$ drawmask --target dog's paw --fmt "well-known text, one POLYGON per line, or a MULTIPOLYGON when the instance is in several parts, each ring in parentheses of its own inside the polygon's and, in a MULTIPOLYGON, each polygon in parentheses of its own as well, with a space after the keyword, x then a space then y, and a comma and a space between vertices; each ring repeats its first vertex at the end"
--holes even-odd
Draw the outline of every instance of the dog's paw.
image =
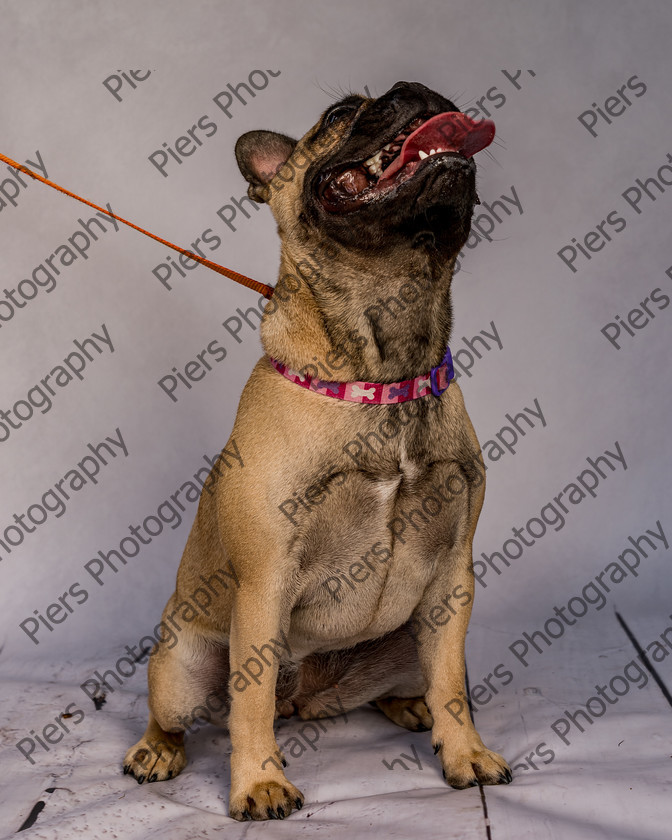
POLYGON ((143 737, 140 741, 128 750, 124 759, 123 773, 132 775, 138 783, 168 780, 178 775, 186 765, 186 755, 184 746, 151 741, 143 737))
POLYGON ((444 779, 452 788, 463 789, 481 784, 486 785, 507 784, 512 781, 512 772, 506 760, 500 755, 485 748, 472 750, 466 754, 456 755, 439 745, 435 751, 440 753, 444 779))
POLYGON ((433 727, 433 719, 423 697, 409 698, 399 698, 394 697, 375 700, 377 707, 383 711, 386 716, 396 724, 412 731, 427 731, 433 727))
POLYGON ((248 790, 238 794, 232 792, 229 808, 229 816, 239 821, 248 820, 284 819, 295 809, 301 809, 304 802, 303 794, 285 779, 284 782, 267 781, 252 785, 248 790))
POLYGON ((289 718, 297 713, 297 709, 295 705, 291 700, 276 698, 275 711, 275 717, 276 721, 280 717, 285 718, 289 718))

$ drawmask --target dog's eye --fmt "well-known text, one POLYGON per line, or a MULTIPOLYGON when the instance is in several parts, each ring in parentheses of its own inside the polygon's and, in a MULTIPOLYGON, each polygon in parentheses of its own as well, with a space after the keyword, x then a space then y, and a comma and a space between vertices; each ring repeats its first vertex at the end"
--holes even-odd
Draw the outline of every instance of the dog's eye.
POLYGON ((343 105, 335 108, 326 115, 324 125, 328 126, 352 113, 356 110, 356 106, 350 105, 343 105))

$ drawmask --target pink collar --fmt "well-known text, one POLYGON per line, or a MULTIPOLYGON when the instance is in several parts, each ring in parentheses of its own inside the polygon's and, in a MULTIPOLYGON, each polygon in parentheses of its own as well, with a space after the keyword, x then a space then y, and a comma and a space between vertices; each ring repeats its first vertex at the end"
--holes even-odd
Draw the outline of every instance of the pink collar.
POLYGON ((270 361, 277 371, 294 383, 319 394, 346 401, 370 404, 395 404, 427 396, 431 393, 438 397, 448 388, 450 381, 455 377, 450 350, 448 347, 442 362, 428 373, 405 381, 387 384, 358 381, 350 382, 338 382, 326 381, 290 369, 282 363, 270 357, 270 361))

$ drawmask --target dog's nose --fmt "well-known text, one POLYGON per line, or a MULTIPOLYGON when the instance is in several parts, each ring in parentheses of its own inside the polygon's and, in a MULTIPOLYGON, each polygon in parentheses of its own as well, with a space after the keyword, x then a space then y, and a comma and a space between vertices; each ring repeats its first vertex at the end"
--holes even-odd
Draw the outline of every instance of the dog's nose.
POLYGON ((389 93, 398 92, 403 91, 403 95, 416 97, 421 96, 437 96, 434 92, 421 83, 417 82, 399 81, 390 89, 389 93))

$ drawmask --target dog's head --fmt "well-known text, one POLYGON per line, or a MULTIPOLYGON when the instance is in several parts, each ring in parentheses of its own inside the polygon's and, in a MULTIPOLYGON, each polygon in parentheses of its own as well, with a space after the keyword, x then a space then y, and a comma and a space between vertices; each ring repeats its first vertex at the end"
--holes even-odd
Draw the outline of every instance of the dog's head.
POLYGON ((455 259, 468 236, 476 197, 474 154, 491 142, 495 127, 488 119, 477 123, 459 112, 455 104, 418 83, 399 82, 378 100, 351 94, 329 108, 300 141, 269 131, 246 132, 236 144, 236 156, 251 198, 270 204, 282 239, 280 277, 273 297, 265 310, 261 331, 264 350, 298 371, 335 350, 347 355, 348 366, 341 369, 341 378, 369 381, 398 381, 438 364, 445 352, 452 321, 450 290, 455 259))
POLYGON ((418 83, 399 82, 377 100, 351 94, 330 107, 300 141, 266 130, 245 133, 236 144, 236 155, 241 172, 249 183, 248 193, 254 200, 268 202, 277 220, 283 239, 299 238, 303 248, 313 240, 324 245, 325 238, 350 250, 389 255, 398 248, 427 244, 445 259, 456 255, 467 238, 476 197, 474 154, 489 144, 494 136, 494 124, 488 120, 474 121, 459 112, 456 104, 418 83))

